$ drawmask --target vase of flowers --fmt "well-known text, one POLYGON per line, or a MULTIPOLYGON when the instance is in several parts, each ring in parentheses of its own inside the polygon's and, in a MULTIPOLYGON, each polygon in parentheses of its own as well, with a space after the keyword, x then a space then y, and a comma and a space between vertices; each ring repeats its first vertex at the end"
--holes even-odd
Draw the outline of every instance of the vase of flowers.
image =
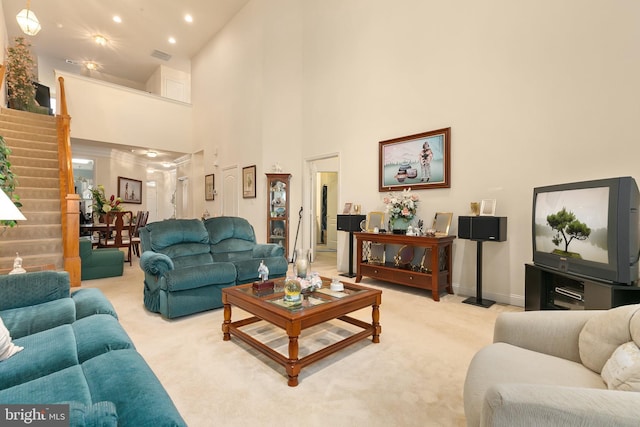
POLYGON ((418 195, 412 193, 410 187, 398 195, 391 194, 383 200, 386 206, 386 212, 393 229, 394 234, 405 234, 410 222, 414 217, 416 215, 419 199, 418 195))
POLYGON ((112 194, 108 199, 105 194, 105 190, 103 185, 98 185, 98 186, 90 190, 92 195, 93 201, 92 205, 94 218, 95 218, 100 222, 105 222, 106 214, 112 211, 116 212, 122 210, 120 205, 122 201, 120 197, 116 197, 112 194))

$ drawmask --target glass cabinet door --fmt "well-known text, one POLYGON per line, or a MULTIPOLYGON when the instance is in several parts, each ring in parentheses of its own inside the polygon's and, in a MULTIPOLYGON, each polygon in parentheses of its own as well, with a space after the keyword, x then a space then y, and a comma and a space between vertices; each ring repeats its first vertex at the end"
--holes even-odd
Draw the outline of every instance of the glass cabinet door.
POLYGON ((289 188, 290 174, 267 174, 268 203, 267 210, 267 242, 282 245, 285 249, 285 257, 289 258, 288 250, 289 228, 289 188))

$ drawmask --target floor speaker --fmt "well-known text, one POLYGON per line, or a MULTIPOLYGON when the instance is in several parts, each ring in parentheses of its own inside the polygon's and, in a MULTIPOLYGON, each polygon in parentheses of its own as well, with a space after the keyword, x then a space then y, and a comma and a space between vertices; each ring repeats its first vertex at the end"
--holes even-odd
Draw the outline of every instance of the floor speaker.
POLYGON ((464 239, 487 241, 506 241, 507 237, 507 217, 485 216, 460 216, 458 223, 458 237, 464 239))

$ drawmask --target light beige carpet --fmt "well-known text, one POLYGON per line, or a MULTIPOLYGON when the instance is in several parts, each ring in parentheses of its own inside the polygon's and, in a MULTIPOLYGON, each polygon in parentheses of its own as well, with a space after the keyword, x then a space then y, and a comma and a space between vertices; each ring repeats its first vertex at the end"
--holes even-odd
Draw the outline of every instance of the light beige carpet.
MULTIPOLYGON (((488 309, 462 304, 464 297, 455 295, 442 296, 440 302, 434 302, 428 292, 366 278, 361 283, 383 290, 380 321, 382 326, 381 343, 373 344, 369 338, 301 370, 298 387, 288 387, 285 369, 238 340, 223 341, 221 329, 223 314, 221 309, 169 321, 145 310, 142 302, 143 276, 135 257, 133 267, 125 263, 125 275, 119 278, 84 281, 83 286, 100 288, 114 304, 122 323, 140 352, 160 379, 188 424, 193 427, 212 426, 464 426, 465 422, 462 400, 462 389, 468 364, 477 350, 491 342, 495 318, 501 311, 521 311, 521 308, 496 304, 488 309)), ((351 327, 339 320, 304 332, 300 339, 300 354, 304 355, 347 334, 351 327)), ((281 352, 286 352, 286 336, 268 324, 262 322, 251 327, 252 331, 281 352)), ((311 269, 329 277, 337 275, 331 254, 319 254, 325 261, 313 263, 311 269)), ((355 312, 354 317, 370 321, 371 309, 355 312)), ((247 315, 236 308, 232 313, 232 321, 247 315)))

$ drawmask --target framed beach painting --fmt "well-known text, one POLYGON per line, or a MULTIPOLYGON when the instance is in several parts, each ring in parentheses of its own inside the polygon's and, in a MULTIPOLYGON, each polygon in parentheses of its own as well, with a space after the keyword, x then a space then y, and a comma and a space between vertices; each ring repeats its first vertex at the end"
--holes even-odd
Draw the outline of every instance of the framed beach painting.
POLYGON ((122 199, 122 203, 142 204, 142 181, 123 177, 118 177, 118 196, 122 199))
POLYGON ((436 130, 379 142, 379 192, 387 191, 402 190, 406 188, 418 189, 445 188, 450 188, 450 178, 451 128, 436 130))

